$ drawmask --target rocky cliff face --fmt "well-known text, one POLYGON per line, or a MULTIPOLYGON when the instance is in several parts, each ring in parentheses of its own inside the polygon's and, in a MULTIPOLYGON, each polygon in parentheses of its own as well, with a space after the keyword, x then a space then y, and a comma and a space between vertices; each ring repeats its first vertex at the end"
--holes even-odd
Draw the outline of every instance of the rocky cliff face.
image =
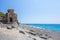
POLYGON ((12 24, 6 24, 0 23, 0 40, 60 40, 60 33, 47 30, 38 28, 30 27, 26 25, 21 25, 23 24, 18 25, 16 22, 12 24))

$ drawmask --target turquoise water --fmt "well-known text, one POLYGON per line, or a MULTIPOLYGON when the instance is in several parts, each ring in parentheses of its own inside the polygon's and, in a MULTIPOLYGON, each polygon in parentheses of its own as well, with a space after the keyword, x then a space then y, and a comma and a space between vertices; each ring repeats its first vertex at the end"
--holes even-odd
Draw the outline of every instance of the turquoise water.
POLYGON ((27 24, 25 25, 33 26, 46 29, 49 30, 55 31, 59 31, 60 33, 60 24, 27 24))

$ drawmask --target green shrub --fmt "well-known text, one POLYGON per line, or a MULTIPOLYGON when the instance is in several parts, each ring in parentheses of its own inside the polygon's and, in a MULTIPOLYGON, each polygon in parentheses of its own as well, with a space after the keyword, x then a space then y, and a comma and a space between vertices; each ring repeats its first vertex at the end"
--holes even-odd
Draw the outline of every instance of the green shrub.
POLYGON ((0 17, 4 17, 4 13, 2 12, 0 12, 0 17))

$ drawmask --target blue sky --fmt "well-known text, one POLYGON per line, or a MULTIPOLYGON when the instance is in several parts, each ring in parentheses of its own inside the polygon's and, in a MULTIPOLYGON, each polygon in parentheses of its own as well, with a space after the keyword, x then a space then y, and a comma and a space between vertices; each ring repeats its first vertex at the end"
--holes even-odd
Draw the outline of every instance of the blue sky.
POLYGON ((1 11, 5 13, 7 12, 7 9, 14 9, 16 14, 18 15, 18 19, 20 23, 32 23, 45 24, 60 24, 60 0, 0 0, 0 11, 1 11))

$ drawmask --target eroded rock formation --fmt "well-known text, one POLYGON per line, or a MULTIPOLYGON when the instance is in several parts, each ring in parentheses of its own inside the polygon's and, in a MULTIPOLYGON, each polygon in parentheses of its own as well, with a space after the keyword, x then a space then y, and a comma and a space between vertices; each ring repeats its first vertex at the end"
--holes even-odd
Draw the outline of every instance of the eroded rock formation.
POLYGON ((6 14, 5 15, 2 19, 1 21, 4 23, 14 23, 14 22, 18 23, 17 16, 17 14, 15 14, 13 9, 8 9, 6 14))

